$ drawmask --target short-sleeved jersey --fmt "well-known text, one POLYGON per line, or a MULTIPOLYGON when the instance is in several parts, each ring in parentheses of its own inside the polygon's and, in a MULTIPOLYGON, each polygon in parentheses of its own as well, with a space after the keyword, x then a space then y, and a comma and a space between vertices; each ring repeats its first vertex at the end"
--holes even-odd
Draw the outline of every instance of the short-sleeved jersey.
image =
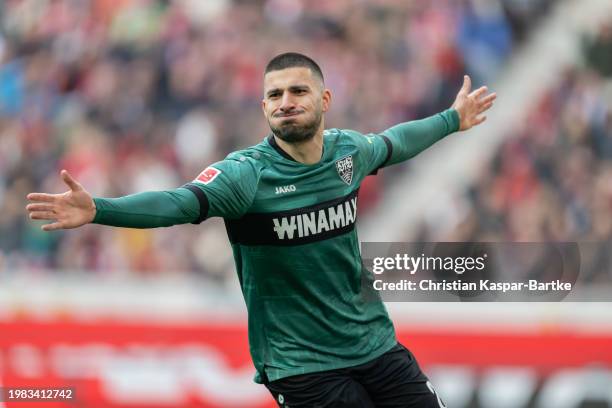
POLYGON ((382 355, 396 344, 394 329, 384 305, 377 294, 365 293, 373 276, 363 267, 355 225, 358 212, 358 190, 363 179, 384 165, 391 156, 391 143, 382 135, 365 136, 355 131, 332 129, 324 132, 323 154, 319 163, 310 165, 297 162, 280 149, 271 135, 256 146, 230 154, 227 158, 208 167, 189 187, 197 186, 204 193, 201 198, 207 208, 206 217, 220 216, 224 218, 232 247, 239 279, 248 310, 248 318, 250 350, 257 372, 255 380, 260 383, 264 374, 272 381, 289 376, 358 365, 382 355))

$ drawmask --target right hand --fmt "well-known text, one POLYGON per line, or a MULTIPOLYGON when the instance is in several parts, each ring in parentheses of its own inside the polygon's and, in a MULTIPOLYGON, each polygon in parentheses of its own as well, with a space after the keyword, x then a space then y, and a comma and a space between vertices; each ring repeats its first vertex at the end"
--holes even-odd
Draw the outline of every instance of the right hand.
POLYGON ((41 220, 51 220, 56 222, 43 225, 41 230, 48 231, 76 228, 85 224, 92 222, 96 213, 95 205, 91 195, 83 188, 81 184, 74 180, 66 170, 61 170, 61 177, 70 190, 64 193, 59 194, 31 193, 27 195, 27 200, 34 202, 26 206, 30 219, 41 220))

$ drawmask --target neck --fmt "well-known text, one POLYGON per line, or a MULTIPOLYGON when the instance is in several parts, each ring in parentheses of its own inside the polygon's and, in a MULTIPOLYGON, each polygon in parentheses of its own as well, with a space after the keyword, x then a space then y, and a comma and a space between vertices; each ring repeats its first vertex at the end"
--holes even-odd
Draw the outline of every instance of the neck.
POLYGON ((321 125, 312 138, 306 141, 294 143, 289 143, 275 136, 274 137, 277 145, 294 159, 299 162, 305 164, 317 164, 321 159, 323 151, 323 121, 321 121, 321 125))

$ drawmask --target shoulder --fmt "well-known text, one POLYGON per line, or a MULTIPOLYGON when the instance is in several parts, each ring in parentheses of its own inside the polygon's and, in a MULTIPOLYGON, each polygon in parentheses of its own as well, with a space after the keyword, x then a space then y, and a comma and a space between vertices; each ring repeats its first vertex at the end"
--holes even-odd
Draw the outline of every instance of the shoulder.
POLYGON ((265 161, 264 152, 262 148, 263 142, 262 143, 242 149, 231 152, 222 160, 213 165, 226 165, 235 166, 241 164, 245 164, 245 167, 250 167, 257 168, 262 166, 265 161))
POLYGON ((255 169, 261 170, 267 166, 273 156, 273 150, 265 140, 259 143, 259 144, 229 153, 224 160, 225 161, 243 163, 253 167, 255 169))
POLYGON ((230 178, 240 182, 252 183, 257 181, 260 177, 261 173, 268 165, 270 155, 266 150, 264 145, 260 144, 231 152, 224 159, 210 165, 206 170, 215 174, 218 172, 224 178, 230 178))
POLYGON ((338 147, 349 146, 357 147, 358 148, 362 148, 368 144, 372 142, 372 138, 376 136, 372 134, 365 135, 355 130, 347 129, 338 129, 334 128, 325 130, 325 137, 334 145, 338 147))

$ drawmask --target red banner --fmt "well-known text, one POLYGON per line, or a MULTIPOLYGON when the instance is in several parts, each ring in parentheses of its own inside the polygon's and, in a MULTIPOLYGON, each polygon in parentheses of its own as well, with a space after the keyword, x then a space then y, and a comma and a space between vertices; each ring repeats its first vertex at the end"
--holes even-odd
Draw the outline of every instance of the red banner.
MULTIPOLYGON (((70 321, 42 322, 21 320, 0 323, 0 386, 15 389, 38 387, 71 387, 75 389, 74 400, 65 403, 43 402, 0 402, 0 408, 37 407, 78 407, 135 408, 195 407, 208 408, 248 407, 255 408, 275 406, 265 387, 252 383, 254 371, 248 351, 246 325, 195 324, 191 325, 137 324, 111 321, 82 322, 70 321)), ((490 332, 463 332, 425 329, 414 327, 398 327, 398 338, 416 355, 422 367, 449 366, 468 367, 476 372, 484 372, 491 367, 528 368, 542 379, 560 370, 592 366, 612 366, 612 334, 580 334, 565 332, 546 333, 490 332)))

